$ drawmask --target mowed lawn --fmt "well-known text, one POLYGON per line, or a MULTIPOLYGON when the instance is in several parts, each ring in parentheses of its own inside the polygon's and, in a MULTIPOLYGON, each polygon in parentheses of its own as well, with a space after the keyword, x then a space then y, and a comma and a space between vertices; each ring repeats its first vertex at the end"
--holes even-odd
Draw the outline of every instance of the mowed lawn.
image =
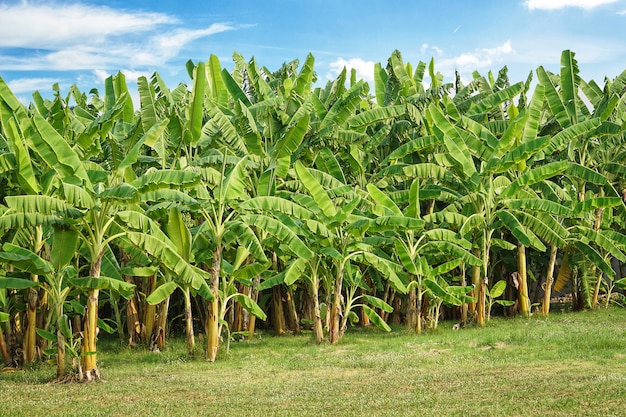
POLYGON ((55 372, 54 365, 40 365, 25 371, 3 371, 0 375, 0 416, 422 416, 626 416, 626 309, 610 308, 578 313, 555 313, 549 318, 494 318, 483 328, 469 327, 452 331, 452 322, 442 322, 438 330, 418 336, 402 328, 386 333, 380 330, 351 328, 338 346, 312 343, 312 334, 276 337, 266 331, 250 341, 232 342, 228 353, 222 348, 216 363, 205 363, 200 352, 196 358, 188 358, 183 339, 170 339, 164 352, 154 353, 141 348, 129 349, 115 339, 100 341, 99 365, 106 382, 87 384, 50 384, 55 372))

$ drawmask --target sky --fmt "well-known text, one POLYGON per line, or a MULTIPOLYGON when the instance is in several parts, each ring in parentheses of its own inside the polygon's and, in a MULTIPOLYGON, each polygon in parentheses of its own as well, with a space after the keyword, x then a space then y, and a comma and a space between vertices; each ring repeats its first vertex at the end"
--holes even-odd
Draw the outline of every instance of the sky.
POLYGON ((96 88, 103 92, 105 78, 120 71, 126 75, 130 90, 136 91, 136 78, 158 72, 171 89, 182 82, 191 84, 184 64, 190 59, 196 62, 208 60, 211 54, 218 56, 222 66, 232 70, 232 52, 238 52, 247 60, 254 57, 259 65, 275 71, 284 63, 297 59, 302 63, 309 52, 313 54, 319 86, 334 78, 344 68, 356 68, 358 77, 372 83, 374 63, 385 65, 392 52, 398 48, 405 63, 416 64, 434 59, 436 70, 444 75, 444 80, 453 81, 455 69, 469 81, 474 70, 484 75, 491 69, 495 74, 506 64, 511 82, 524 81, 539 65, 558 73, 561 50, 569 49, 575 52, 582 78, 604 84, 605 77, 614 78, 626 69, 626 0, 444 0, 436 1, 410 0, 188 0, 183 2, 155 0, 72 0, 0 0, 0 75, 22 102, 29 103, 35 89, 45 96, 51 93, 53 84, 58 83, 62 93, 75 83, 84 93, 96 88))

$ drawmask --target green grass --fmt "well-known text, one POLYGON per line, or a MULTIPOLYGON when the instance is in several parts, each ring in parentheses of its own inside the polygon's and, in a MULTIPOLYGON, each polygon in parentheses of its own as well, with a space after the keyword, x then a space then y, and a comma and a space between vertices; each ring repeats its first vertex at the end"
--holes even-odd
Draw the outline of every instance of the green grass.
POLYGON ((623 416, 626 412, 626 309, 612 309, 586 312, 555 314, 548 319, 492 319, 485 328, 451 329, 452 323, 442 323, 440 330, 417 336, 403 329, 387 333, 373 329, 350 329, 338 346, 313 344, 311 335, 274 337, 266 333, 251 341, 232 343, 229 354, 221 351, 216 364, 186 357, 184 340, 170 340, 168 349, 160 353, 128 348, 113 340, 99 342, 99 366, 106 381, 101 383, 64 385, 47 383, 55 374, 54 365, 42 365, 26 371, 0 373, 0 416, 197 416, 565 416, 623 416))

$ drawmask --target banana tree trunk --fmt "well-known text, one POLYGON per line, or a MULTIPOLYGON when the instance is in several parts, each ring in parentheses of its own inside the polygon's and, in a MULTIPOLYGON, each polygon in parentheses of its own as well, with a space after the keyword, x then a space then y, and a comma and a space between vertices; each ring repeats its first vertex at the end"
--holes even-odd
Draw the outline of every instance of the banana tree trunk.
POLYGON ((593 308, 597 308, 598 306, 598 302, 600 289, 603 279, 603 274, 604 273, 600 272, 597 275, 596 283, 595 283, 593 296, 592 298, 591 307, 593 308))
MULTIPOLYGON (((27 364, 32 363, 36 357, 36 341, 37 333, 36 335, 37 323, 37 306, 39 298, 37 288, 30 288, 28 293, 27 308, 27 325, 24 339, 23 354, 24 363, 27 364)), ((37 281, 37 275, 32 275, 32 280, 37 281)))
POLYGON ((273 320, 274 330, 277 335, 281 335, 285 333, 285 323, 283 306, 282 301, 282 296, 281 285, 276 286, 272 287, 272 292, 273 320))
POLYGON ((185 320, 185 324, 186 344, 189 355, 192 355, 195 347, 195 339, 193 325, 193 321, 191 300, 190 289, 186 286, 183 292, 184 296, 185 320))
MULTIPOLYGON (((393 291, 389 283, 390 282, 387 282, 385 288, 383 299, 384 302, 390 305, 392 305, 393 301, 393 291)), ((385 322, 387 322, 389 316, 388 312, 382 309, 379 309, 378 313, 385 322)))
POLYGON ((165 344, 167 331, 167 320, 169 309, 170 299, 169 295, 159 306, 158 323, 156 332, 154 336, 155 342, 155 346, 161 351, 165 348, 165 344))
POLYGON ((486 290, 488 283, 488 273, 490 246, 488 242, 491 238, 490 234, 489 236, 484 236, 483 240, 485 241, 482 252, 483 264, 477 271, 473 269, 473 282, 477 289, 477 298, 475 315, 479 326, 485 326, 486 310, 486 290))
POLYGON ((319 298, 319 281, 316 279, 312 279, 310 290, 312 300, 313 308, 313 328, 315 341, 320 344, 324 339, 320 305, 319 298))
MULTIPOLYGON (((246 319, 245 315, 245 311, 241 303, 237 302, 233 302, 230 309, 232 316, 232 320, 230 326, 231 332, 240 332, 244 330, 244 323, 246 319)), ((247 287, 243 284, 239 284, 238 289, 240 293, 248 295, 249 293, 247 287)))
POLYGON ((61 330, 61 325, 63 318, 63 306, 62 304, 57 307, 57 311, 56 313, 57 319, 57 334, 56 332, 57 340, 57 379, 62 378, 66 373, 66 362, 65 345, 66 341, 62 331, 61 330))
MULTIPOLYGON (((364 309, 361 307, 359 313, 359 326, 362 327, 367 327, 371 325, 371 323, 369 317, 366 313, 364 309)), ((367 295, 367 293, 364 289, 360 288, 359 290, 359 294, 362 295, 367 295)))
MULTIPOLYGON (((126 310, 126 318, 128 334, 129 334, 128 341, 128 346, 133 346, 140 341, 141 329, 141 324, 139 321, 139 317, 137 308, 137 304, 135 294, 127 301, 126 310)), ((125 280, 129 283, 131 281, 125 280)))
POLYGON ((298 313, 296 309, 295 302, 293 295, 292 289, 287 288, 286 297, 287 314, 289 319, 289 327, 293 330, 294 334, 300 334, 301 331, 300 328, 298 313))
MULTIPOLYGON (((84 379, 91 381, 100 379, 100 374, 97 365, 97 339, 98 311, 99 289, 90 289, 88 293, 87 305, 85 311, 82 347, 82 366, 84 374, 84 379)), ((93 264, 89 275, 95 278, 99 278, 101 269, 102 253, 93 264)))
POLYGON ((556 245, 552 244, 551 247, 551 253, 547 271, 544 293, 542 307, 542 315, 546 318, 549 314, 551 297, 552 287, 554 279, 554 274, 556 262, 557 249, 556 245))
MULTIPOLYGON (((597 308, 598 304, 599 293, 602 281, 603 274, 601 272, 597 273, 597 277, 592 298, 591 305, 592 308, 597 308)), ((600 227, 602 218, 603 210, 602 208, 598 208, 595 213, 594 230, 598 231, 600 227)), ((594 275, 596 275, 597 267, 593 266, 594 271, 594 275)))
MULTIPOLYGON (((256 316, 252 315, 253 314, 248 314, 248 325, 247 323, 248 338, 251 340, 254 336, 256 321, 256 316)), ((260 282, 260 276, 257 276, 254 281, 254 283, 250 291, 250 297, 255 303, 258 302, 258 297, 259 291, 256 289, 260 282)))
MULTIPOLYGON (((150 344, 154 329, 157 305, 146 304, 144 311, 144 318, 143 320, 145 332, 142 335, 143 343, 150 344)), ((150 295, 156 288, 156 275, 151 275, 149 278, 147 295, 150 295)))
POLYGON ((477 311, 477 307, 479 303, 478 300, 480 299, 479 294, 481 286, 481 266, 472 266, 472 283, 474 287, 470 295, 475 298, 476 301, 468 304, 468 310, 478 322, 477 311))
MULTIPOLYGON (((282 335, 285 331, 285 319, 282 301, 282 296, 281 285, 277 285, 271 288, 272 302, 273 322, 274 330, 277 335, 282 335)), ((280 267, 278 259, 276 252, 272 252, 272 266, 275 271, 280 271, 280 267)))
MULTIPOLYGON (((472 283, 474 287, 470 295, 475 298, 476 301, 469 303, 468 307, 469 311, 474 317, 476 320, 478 302, 479 298, 479 290, 481 286, 481 266, 472 266, 472 283)), ((477 256, 480 256, 480 253, 477 249, 474 254, 477 256)))
POLYGON ((518 248, 518 254, 517 258, 518 266, 518 271, 519 287, 518 291, 519 310, 521 314, 525 317, 529 317, 530 313, 530 300, 528 290, 525 246, 519 243, 518 248))
POLYGON ((329 340, 331 344, 337 344, 340 338, 340 321, 341 309, 342 289, 344 270, 343 263, 339 268, 335 280, 332 304, 330 312, 330 317, 329 340))
POLYGON ((65 342, 65 338, 60 330, 57 325, 57 378, 61 378, 65 375, 66 367, 65 342))
MULTIPOLYGON (((41 288, 38 295, 37 322, 37 328, 44 329, 49 329, 52 316, 52 313, 49 308, 48 296, 48 292, 41 288)), ((43 352, 47 347, 48 340, 44 338, 37 337, 38 341, 39 351, 43 352)))
POLYGON ((219 294, 220 272, 222 253, 222 248, 218 245, 213 252, 212 263, 210 271, 209 286, 214 297, 213 301, 209 301, 207 304, 207 341, 206 356, 208 361, 213 362, 216 360, 219 344, 219 294))
MULTIPOLYGON (((408 294, 406 322, 407 320, 407 326, 412 329, 416 329, 417 321, 417 292, 415 287, 412 287, 408 294)), ((411 282, 413 279, 413 277, 410 277, 411 282)))
POLYGON ((84 327, 83 332, 82 356, 84 376, 87 381, 91 381, 99 378, 99 373, 97 369, 97 351, 96 347, 97 331, 98 305, 99 291, 98 289, 93 289, 88 292, 87 306, 85 310, 84 327))
POLYGON ((416 295, 416 314, 415 331, 418 335, 422 333, 422 303, 423 293, 421 288, 417 288, 416 295))
MULTIPOLYGON (((461 321, 465 326, 467 323, 468 304, 464 302, 461 305, 461 321)), ((461 265, 460 279, 460 283, 463 287, 467 285, 465 272, 465 264, 461 265)))
POLYGON ((11 359, 6 342, 4 335, 4 331, 1 324, 0 325, 0 352, 2 355, 3 359, 5 363, 9 363, 11 359))

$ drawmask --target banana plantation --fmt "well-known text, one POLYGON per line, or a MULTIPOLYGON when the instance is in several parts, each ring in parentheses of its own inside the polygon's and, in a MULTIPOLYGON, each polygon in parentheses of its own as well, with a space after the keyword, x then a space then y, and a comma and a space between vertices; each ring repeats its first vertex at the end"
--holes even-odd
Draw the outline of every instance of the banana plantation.
POLYGON ((373 84, 357 79, 355 72, 344 71, 323 86, 316 78, 313 55, 272 71, 235 53, 232 72, 222 67, 216 55, 205 62, 187 62, 190 82, 169 88, 158 73, 137 79, 138 97, 134 102, 122 72, 106 79, 103 91, 82 92, 74 85, 65 96, 56 84, 49 99, 36 92, 28 107, 19 101, 0 77, 0 350, 6 366, 22 366, 39 360, 55 360, 59 379, 69 374, 86 381, 99 380, 97 339, 105 333, 117 334, 125 343, 163 350, 170 335, 184 335, 189 353, 202 351, 209 362, 235 338, 254 337, 255 328, 281 334, 308 331, 316 342, 338 344, 349 326, 408 327, 419 333, 435 328, 441 318, 460 325, 486 326, 491 314, 548 315, 553 297, 566 297, 577 310, 624 302, 626 245, 626 72, 598 83, 581 79, 574 52, 563 51, 558 74, 539 67, 523 81, 512 83, 504 66, 498 73, 445 80, 433 62, 405 63, 396 50, 385 65, 376 64, 373 84))

